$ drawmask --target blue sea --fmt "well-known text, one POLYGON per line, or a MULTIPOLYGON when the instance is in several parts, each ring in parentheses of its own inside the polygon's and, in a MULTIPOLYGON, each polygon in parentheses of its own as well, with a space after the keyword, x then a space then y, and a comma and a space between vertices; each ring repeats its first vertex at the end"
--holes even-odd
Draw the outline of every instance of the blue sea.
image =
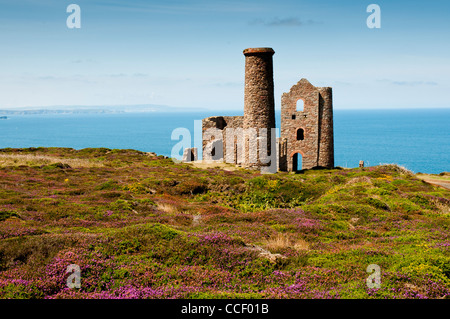
MULTIPOLYGON (((403 166, 414 172, 435 173, 450 171, 450 109, 410 109, 408 110, 334 110, 334 121, 335 165, 343 167, 357 167, 360 160, 364 161, 367 166, 389 163, 395 163, 403 166)), ((172 149, 179 141, 170 139, 175 128, 186 128, 190 130, 194 142, 194 121, 213 115, 242 115, 242 113, 233 111, 204 111, 206 112, 166 113, 65 114, 19 115, 10 115, 7 120, 0 120, 0 148, 53 147, 68 147, 78 149, 93 147, 104 147, 112 149, 133 149, 170 156, 172 149)), ((279 110, 277 116, 277 127, 280 126, 279 110)))

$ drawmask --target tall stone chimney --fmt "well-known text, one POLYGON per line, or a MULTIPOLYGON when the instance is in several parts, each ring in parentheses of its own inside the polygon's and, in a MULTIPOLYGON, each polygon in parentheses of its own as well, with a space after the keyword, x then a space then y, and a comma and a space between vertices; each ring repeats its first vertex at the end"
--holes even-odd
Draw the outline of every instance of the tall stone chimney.
MULTIPOLYGON (((257 168, 270 165, 270 163, 262 163, 260 153, 263 152, 263 156, 271 155, 271 129, 275 127, 274 94, 273 69, 273 64, 272 57, 275 52, 272 48, 248 48, 243 51, 245 58, 245 87, 244 110, 244 116, 243 127, 246 132, 251 128, 256 129, 256 137, 251 135, 244 138, 244 162, 245 166, 257 168), (260 128, 266 128, 267 149, 261 148, 262 137, 260 132, 260 128), (256 154, 256 162, 254 157, 249 154, 256 154)), ((276 154, 272 154, 272 158, 275 159, 276 154)))

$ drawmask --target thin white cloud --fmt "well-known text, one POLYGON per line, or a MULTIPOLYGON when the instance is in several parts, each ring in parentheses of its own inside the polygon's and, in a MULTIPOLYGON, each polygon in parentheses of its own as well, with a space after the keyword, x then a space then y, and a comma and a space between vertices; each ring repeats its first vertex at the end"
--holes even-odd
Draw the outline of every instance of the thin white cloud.
POLYGON ((114 78, 122 77, 126 77, 128 75, 124 73, 117 73, 115 74, 108 74, 105 76, 109 77, 114 78))
POLYGON ((70 61, 70 63, 76 64, 91 63, 98 63, 97 61, 90 59, 78 59, 70 61))
POLYGON ((260 6, 250 3, 246 4, 241 1, 227 1, 229 0, 215 1, 195 0, 181 2, 179 1, 158 1, 136 0, 127 2, 125 1, 97 0, 92 2, 93 4, 100 7, 113 10, 127 11, 131 11, 163 13, 175 13, 179 14, 197 12, 254 12, 260 10, 260 6))
POLYGON ((50 75, 23 75, 18 78, 21 83, 45 83, 58 84, 72 82, 84 83, 91 84, 97 82, 82 75, 77 74, 75 75, 62 76, 50 75))
POLYGON ((134 73, 133 76, 136 77, 147 77, 150 75, 143 73, 134 73))
POLYGON ((256 19, 249 22, 250 25, 263 25, 269 27, 299 27, 309 25, 318 24, 319 22, 312 20, 308 20, 304 21, 297 17, 281 18, 283 19, 281 19, 277 17, 273 19, 268 21, 264 19, 256 19))
POLYGON ((378 82, 383 82, 395 85, 402 86, 434 86, 438 85, 438 83, 434 81, 401 81, 397 80, 381 79, 382 80, 378 80, 378 82))
POLYGON ((244 87, 244 83, 242 82, 216 82, 218 83, 214 83, 211 85, 218 87, 232 88, 237 87, 244 87))

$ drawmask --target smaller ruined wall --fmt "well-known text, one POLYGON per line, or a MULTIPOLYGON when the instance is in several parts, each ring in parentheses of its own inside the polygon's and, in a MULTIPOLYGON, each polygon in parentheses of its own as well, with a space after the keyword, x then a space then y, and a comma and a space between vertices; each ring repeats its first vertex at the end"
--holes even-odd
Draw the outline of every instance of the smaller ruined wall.
POLYGON ((226 134, 227 128, 243 128, 243 116, 212 116, 214 117, 209 117, 202 120, 202 132, 203 136, 202 140, 203 154, 203 159, 210 159, 210 156, 207 154, 211 151, 207 147, 208 143, 213 139, 208 139, 204 136, 207 129, 214 128, 220 130, 222 133, 222 141, 217 143, 222 143, 223 151, 223 157, 220 159, 226 159, 226 162, 234 163, 234 161, 230 161, 229 159, 234 157, 227 156, 226 151, 226 134))
POLYGON ((277 149, 278 159, 277 169, 280 171, 287 171, 287 138, 283 138, 279 137, 281 138, 277 138, 277 149))

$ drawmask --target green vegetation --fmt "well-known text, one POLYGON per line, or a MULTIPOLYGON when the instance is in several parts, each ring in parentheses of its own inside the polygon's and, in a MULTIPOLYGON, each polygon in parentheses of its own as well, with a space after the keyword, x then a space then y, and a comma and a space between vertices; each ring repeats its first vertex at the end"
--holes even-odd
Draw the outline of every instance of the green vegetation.
POLYGON ((44 148, 0 149, 0 298, 441 298, 450 296, 450 191, 427 183, 405 170, 395 165, 351 169, 307 170, 300 174, 281 173, 266 175, 242 169, 230 171, 214 168, 197 168, 187 164, 177 164, 166 158, 132 150, 44 148), (68 276, 66 269, 71 263, 81 266, 81 289, 69 289, 66 284, 68 276), (367 288, 367 267, 371 264, 381 266, 381 288, 367 288))

